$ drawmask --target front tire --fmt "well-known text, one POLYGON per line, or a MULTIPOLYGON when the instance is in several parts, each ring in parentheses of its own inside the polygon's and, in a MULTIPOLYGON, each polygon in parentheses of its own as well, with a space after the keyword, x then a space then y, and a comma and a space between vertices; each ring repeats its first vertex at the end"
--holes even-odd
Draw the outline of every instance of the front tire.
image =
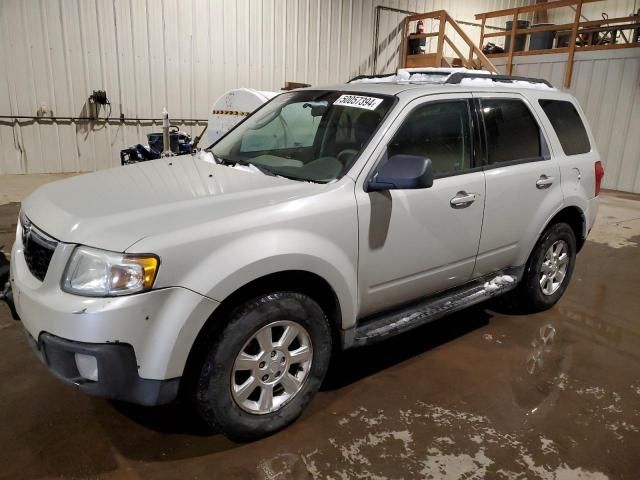
POLYGON ((521 283, 515 293, 519 309, 532 313, 547 310, 557 303, 567 288, 575 266, 576 252, 576 242, 574 230, 567 223, 556 223, 547 228, 534 248, 526 267, 521 283))
POLYGON ((211 341, 211 346, 198 370, 195 392, 195 402, 198 413, 207 425, 220 431, 235 441, 249 441, 270 435, 294 422, 319 390, 329 364, 332 347, 328 320, 319 305, 308 296, 293 292, 279 292, 261 296, 245 303, 232 312, 228 323, 211 341))

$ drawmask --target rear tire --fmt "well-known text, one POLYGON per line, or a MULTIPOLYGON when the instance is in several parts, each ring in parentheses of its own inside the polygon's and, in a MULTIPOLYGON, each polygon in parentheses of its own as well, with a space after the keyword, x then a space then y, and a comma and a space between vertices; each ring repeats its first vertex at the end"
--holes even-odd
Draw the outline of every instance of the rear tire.
POLYGON ((575 264, 576 254, 576 238, 573 230, 567 223, 557 223, 548 227, 537 242, 526 266, 521 282, 514 294, 514 300, 519 310, 525 313, 532 313, 546 310, 555 305, 564 293, 570 281, 575 264))
POLYGON ((296 420, 320 388, 329 364, 332 349, 330 328, 325 314, 316 302, 307 296, 293 292, 278 292, 264 295, 249 301, 232 311, 229 322, 210 339, 210 348, 198 368, 193 392, 197 413, 207 425, 236 441, 249 441, 270 435, 284 428, 296 420))

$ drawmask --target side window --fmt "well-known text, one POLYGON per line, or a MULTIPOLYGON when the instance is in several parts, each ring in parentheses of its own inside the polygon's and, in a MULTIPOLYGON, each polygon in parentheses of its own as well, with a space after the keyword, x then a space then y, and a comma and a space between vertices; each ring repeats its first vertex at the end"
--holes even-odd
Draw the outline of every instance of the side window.
POLYGON ((539 100, 540 105, 549 119, 559 139, 565 155, 575 155, 589 152, 591 148, 587 133, 579 114, 572 103, 566 101, 550 100, 539 100))
POLYGON ((533 161, 548 158, 548 149, 537 122, 524 102, 518 99, 481 99, 481 111, 486 131, 488 160, 489 164, 514 161, 533 161))
POLYGON ((388 145, 388 158, 398 154, 405 154, 418 155, 431 159, 433 167, 434 176, 444 176, 471 168, 471 150, 472 146, 469 116, 469 106, 466 99, 428 103, 411 112, 388 145))
POLYGON ((267 123, 247 132, 243 137, 240 151, 244 152, 309 147, 313 144, 321 117, 314 117, 311 113, 311 108, 304 108, 305 102, 287 104, 272 120, 267 119, 267 123))

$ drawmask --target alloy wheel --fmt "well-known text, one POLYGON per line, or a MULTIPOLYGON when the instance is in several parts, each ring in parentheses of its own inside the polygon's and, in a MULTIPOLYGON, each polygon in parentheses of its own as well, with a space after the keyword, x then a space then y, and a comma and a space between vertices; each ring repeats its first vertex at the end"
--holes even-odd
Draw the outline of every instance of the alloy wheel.
POLYGON ((306 329, 298 323, 283 320, 274 322, 264 326, 254 333, 239 352, 235 360, 231 376, 231 390, 233 398, 237 405, 245 411, 254 414, 267 414, 275 411, 294 398, 301 390, 309 373, 313 356, 311 339, 306 329))
POLYGON ((556 240, 547 250, 543 259, 540 272, 539 284, 542 291, 547 296, 555 293, 560 287, 565 279, 570 258, 568 244, 563 240, 556 240))

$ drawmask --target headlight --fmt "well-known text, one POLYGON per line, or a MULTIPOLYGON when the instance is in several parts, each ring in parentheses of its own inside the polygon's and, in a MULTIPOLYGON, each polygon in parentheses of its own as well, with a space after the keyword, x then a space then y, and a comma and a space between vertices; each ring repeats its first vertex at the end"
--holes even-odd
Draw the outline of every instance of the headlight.
POLYGON ((158 270, 159 260, 157 256, 153 255, 124 254, 80 246, 75 249, 66 268, 62 284, 62 289, 67 292, 80 295, 91 296, 113 296, 130 294, 148 290, 152 287, 158 270))

